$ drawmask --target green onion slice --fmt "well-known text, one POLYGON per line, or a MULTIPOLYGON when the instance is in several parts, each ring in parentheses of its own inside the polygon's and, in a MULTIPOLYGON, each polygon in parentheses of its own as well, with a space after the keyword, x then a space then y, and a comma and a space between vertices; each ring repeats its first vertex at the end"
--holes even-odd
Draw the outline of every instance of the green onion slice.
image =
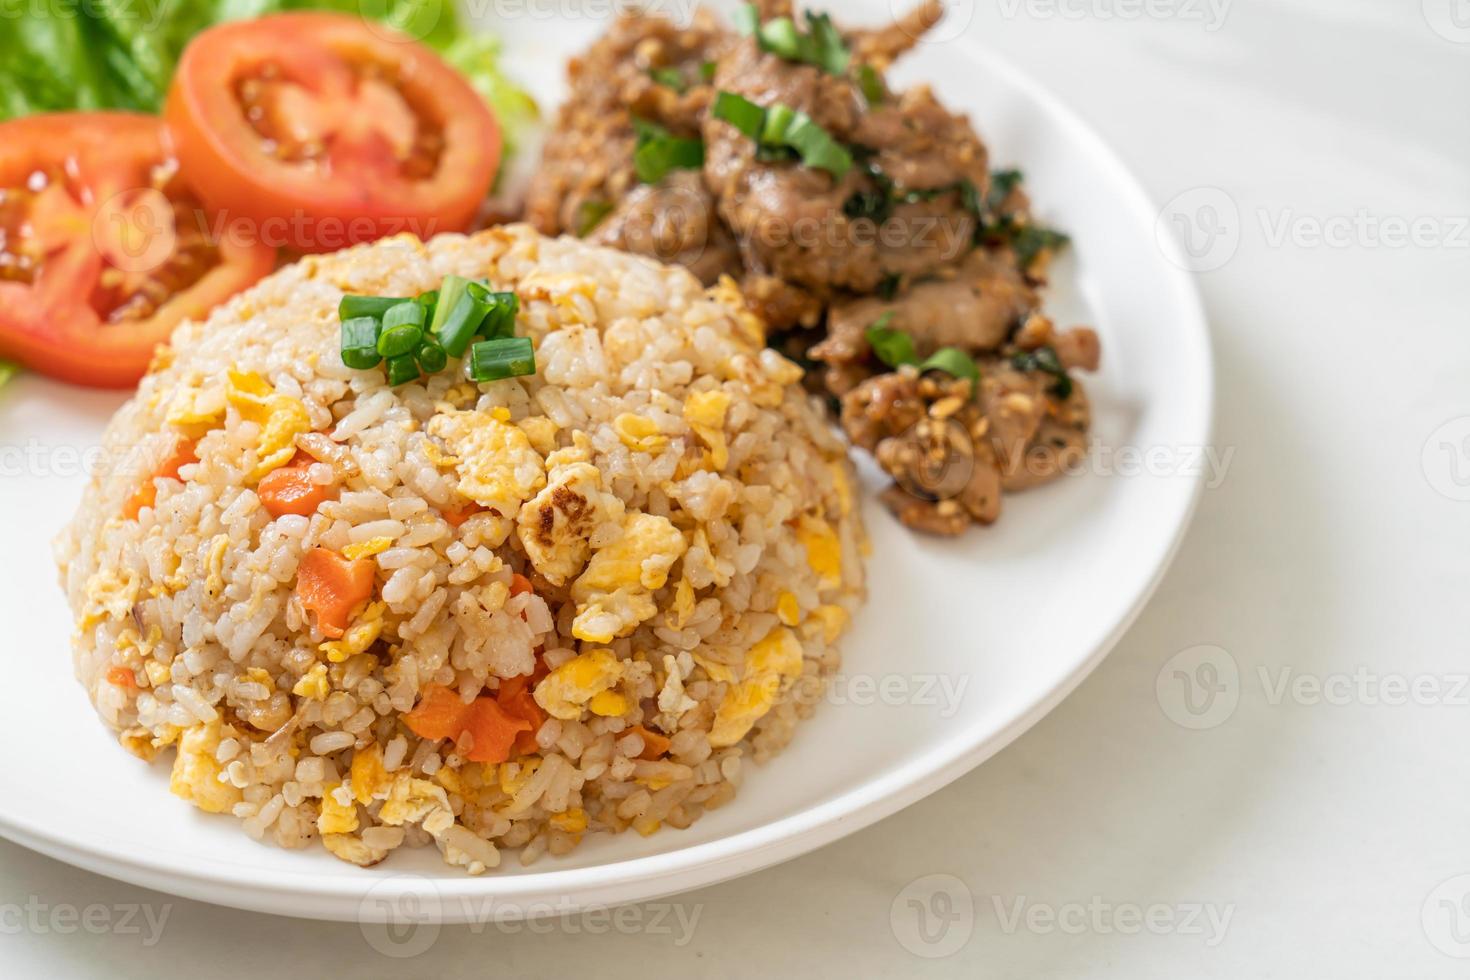
POLYGON ((385 330, 398 326, 409 325, 422 328, 426 319, 426 312, 425 307, 415 301, 408 301, 397 304, 385 312, 382 317, 382 323, 385 330))
POLYGON ((420 367, 411 353, 398 356, 390 357, 386 360, 387 379, 390 386, 397 386, 418 379, 420 375, 420 367))
POLYGON ((474 282, 466 281, 454 306, 446 317, 443 325, 434 334, 439 344, 450 356, 462 358, 489 311, 490 305, 483 286, 474 282))
POLYGON ((426 339, 417 352, 416 356, 419 367, 426 374, 434 374, 443 370, 447 366, 448 356, 444 348, 439 344, 431 339, 426 339))
POLYGON ((917 359, 912 339, 906 332, 889 327, 894 317, 892 312, 887 312, 865 330, 865 338, 879 360, 887 366, 895 368, 901 365, 917 363, 917 359))
POLYGON ((481 341, 472 346, 469 353, 469 374, 475 382, 485 382, 536 374, 536 365, 533 346, 529 337, 509 337, 481 341))
POLYGON ((390 359, 411 354, 418 349, 424 338, 423 328, 410 322, 389 327, 385 326, 378 338, 377 351, 384 357, 390 359))
POLYGON ((635 117, 633 121, 637 137, 634 161, 636 174, 641 182, 654 185, 675 169, 697 169, 703 166, 705 155, 703 140, 677 137, 664 127, 647 120, 635 117))
POLYGON ((364 316, 381 317, 393 306, 412 301, 408 297, 383 297, 352 295, 343 296, 339 306, 339 318, 344 321, 364 316))
POLYGON ((806 166, 827 171, 838 181, 847 175, 854 164, 852 153, 805 113, 780 103, 764 108, 735 93, 723 91, 717 95, 712 111, 715 117, 732 124, 745 135, 760 144, 756 157, 766 160, 775 159, 777 154, 762 151, 789 149, 797 153, 806 166))
POLYGON ((759 141, 764 129, 766 112, 762 107, 738 94, 722 90, 717 95, 712 111, 715 118, 728 122, 750 139, 759 141))
POLYGON ((754 35, 760 27, 760 16, 758 6, 752 2, 741 5, 733 14, 733 19, 738 32, 747 36, 754 35))
POLYGON ((651 68, 648 73, 652 80, 679 93, 683 93, 687 87, 687 83, 679 69, 672 67, 651 68))
POLYGON ((614 209, 614 205, 609 201, 597 199, 589 199, 580 203, 576 211, 575 232, 578 238, 584 238, 594 230, 614 209))
POLYGON ((350 368, 361 370, 372 368, 381 362, 382 358, 377 349, 377 341, 379 333, 379 324, 374 317, 355 317, 342 322, 340 347, 343 363, 350 368))
POLYGON ((882 77, 872 65, 864 64, 859 67, 857 78, 859 87, 869 105, 880 105, 886 97, 886 90, 882 77))
POLYGON ((971 382, 973 392, 978 391, 980 372, 974 360, 964 351, 955 347, 947 347, 939 350, 917 366, 921 373, 933 370, 939 370, 958 378, 968 378, 971 382))
POLYGON ((458 275, 450 274, 445 277, 438 292, 439 296, 429 328, 429 333, 437 336, 442 332, 452 313, 465 293, 469 280, 458 275))

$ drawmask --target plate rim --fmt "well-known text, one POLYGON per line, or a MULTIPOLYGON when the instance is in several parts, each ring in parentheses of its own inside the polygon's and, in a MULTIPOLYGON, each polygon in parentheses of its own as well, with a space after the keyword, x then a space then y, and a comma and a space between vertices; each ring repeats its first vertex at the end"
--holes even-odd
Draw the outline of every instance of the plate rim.
MULTIPOLYGON (((1047 715, 1094 671, 1138 618, 1167 574, 1193 521, 1206 481, 1202 471, 1186 484, 1179 480, 1182 507, 1171 493, 1177 512, 1163 548, 1147 564, 1153 571, 1136 587, 1124 613, 1075 665, 1008 722, 977 741, 961 732, 925 749, 906 768, 880 774, 824 801, 767 823, 706 842, 659 853, 593 865, 504 876, 431 877, 413 872, 357 877, 319 877, 308 871, 258 870, 232 878, 159 860, 124 858, 95 844, 46 833, 46 828, 0 809, 0 836, 48 856, 115 879, 213 904, 308 919, 365 923, 393 920, 409 898, 436 923, 451 924, 473 920, 471 902, 494 899, 496 916, 570 912, 657 899, 753 873, 843 839, 931 795, 992 757, 1047 715)), ((1037 79, 996 50, 966 35, 952 39, 967 60, 978 61, 1032 98, 1089 150, 1090 165, 1110 171, 1110 184, 1125 194, 1129 213, 1157 214, 1158 208, 1120 156, 1096 129, 1037 79)), ((1202 376, 1197 379, 1200 446, 1212 445, 1215 427, 1215 365, 1210 330, 1198 286, 1177 244, 1167 236, 1155 236, 1180 309, 1188 315, 1176 326, 1190 348, 1197 348, 1202 376)))

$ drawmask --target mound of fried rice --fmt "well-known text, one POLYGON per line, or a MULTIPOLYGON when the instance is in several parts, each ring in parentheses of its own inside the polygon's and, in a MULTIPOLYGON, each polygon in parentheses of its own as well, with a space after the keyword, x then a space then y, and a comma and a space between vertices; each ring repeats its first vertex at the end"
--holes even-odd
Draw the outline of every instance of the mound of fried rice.
POLYGON ((205 323, 186 323, 105 433, 103 460, 57 550, 76 623, 75 669, 101 717, 136 756, 172 761, 171 790, 206 812, 234 815, 251 836, 296 849, 320 842, 336 857, 367 867, 401 846, 435 844, 448 862, 479 874, 516 850, 522 862, 568 852, 588 833, 678 829, 733 798, 747 770, 785 745, 839 658, 834 644, 862 597, 862 536, 845 449, 799 384, 800 369, 763 345, 762 328, 729 281, 708 290, 684 270, 512 225, 471 237, 397 238, 295 263, 214 311, 205 323), (516 332, 535 341, 537 375, 474 385, 456 362, 434 377, 390 389, 382 369, 350 370, 340 361, 338 303, 344 293, 414 297, 455 272, 520 296, 516 332), (404 718, 429 692, 446 687, 466 702, 497 695, 507 683, 527 686, 544 719, 503 762, 473 762, 473 736, 421 738, 404 718), (372 598, 353 607, 348 628, 328 630, 297 590, 298 565, 315 548, 374 565, 372 598), (301 466, 328 497, 308 516, 271 516, 257 491, 262 477, 285 465, 301 466), (192 458, 171 470, 164 464, 192 440, 192 458))

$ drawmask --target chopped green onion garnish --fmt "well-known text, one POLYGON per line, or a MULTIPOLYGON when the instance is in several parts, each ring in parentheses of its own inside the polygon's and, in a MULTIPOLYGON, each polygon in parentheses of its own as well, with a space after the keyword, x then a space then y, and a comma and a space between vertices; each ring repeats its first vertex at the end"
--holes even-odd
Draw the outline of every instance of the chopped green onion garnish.
POLYGON ((972 392, 978 390, 980 375, 978 367, 973 359, 961 349, 954 347, 946 347, 937 351, 918 366, 920 373, 935 370, 943 371, 957 378, 968 378, 972 384, 972 392))
POLYGON ((788 60, 803 60, 803 39, 794 22, 788 17, 778 17, 766 22, 758 27, 757 35, 761 48, 788 60))
POLYGON ((533 345, 529 337, 509 337, 478 342, 471 347, 469 354, 469 374, 475 382, 485 382, 535 374, 536 368, 533 345))
POLYGON ((614 205, 610 202, 604 200, 593 199, 582 202, 578 207, 576 214, 575 234, 580 238, 586 237, 613 211, 614 205))
POLYGON ((893 319, 893 312, 887 312, 865 330, 865 338, 879 360, 887 366, 896 368, 904 364, 918 363, 912 339, 907 332, 889 327, 893 319))
POLYGON ((462 357, 487 315, 490 306, 485 288, 478 283, 466 281, 459 291, 459 297, 445 319, 444 323, 434 334, 439 344, 452 357, 462 357))
POLYGON ((409 322, 391 327, 385 327, 378 338, 377 349, 382 356, 390 359, 411 354, 418 349, 424 337, 423 328, 409 322))
POLYGON ((753 3, 746 3, 737 8, 733 16, 734 23, 739 33, 749 36, 755 34, 760 25, 760 16, 758 6, 753 3))
POLYGON ((904 365, 915 365, 920 373, 934 370, 944 371, 958 378, 968 378, 972 384, 972 394, 978 391, 980 375, 978 367, 972 357, 959 348, 953 347, 942 348, 921 363, 918 359, 911 336, 904 331, 889 327, 894 315, 891 311, 885 313, 865 330, 865 336, 876 357, 888 367, 897 368, 904 365))
POLYGON ((515 317, 519 309, 518 296, 512 292, 487 292, 485 292, 489 302, 489 312, 482 324, 480 334, 488 339, 511 337, 514 333, 515 317))
POLYGON ((647 74, 657 83, 680 93, 684 92, 687 87, 685 80, 679 69, 673 67, 651 68, 647 74))
POLYGON ((392 307, 410 301, 408 297, 383 297, 348 295, 343 297, 339 305, 339 318, 344 321, 354 318, 366 316, 381 317, 392 307))
POLYGON ((884 82, 876 69, 872 65, 862 64, 858 70, 858 85, 869 105, 878 105, 884 101, 886 94, 884 82))
POLYGON ((415 301, 407 301, 391 307, 382 317, 382 323, 385 330, 402 325, 410 325, 422 328, 426 319, 426 309, 415 301))
POLYGON ((777 103, 769 108, 766 112, 759 142, 771 145, 786 145, 789 132, 798 119, 798 113, 787 105, 777 103))
POLYGON ((843 39, 826 13, 814 15, 809 10, 806 14, 809 28, 807 57, 803 59, 822 68, 830 74, 840 76, 846 73, 850 59, 850 53, 843 39))
POLYGON ((709 60, 702 63, 699 70, 701 80, 705 82, 709 82, 713 80, 716 74, 718 66, 717 62, 713 60, 709 60))
POLYGON ((361 370, 372 368, 381 362, 382 358, 376 348, 380 325, 374 317, 355 317, 342 322, 340 347, 343 363, 350 368, 361 370))
POLYGON ((676 137, 661 125, 634 116, 633 124, 638 135, 634 159, 636 173, 642 183, 655 184, 662 180, 670 171, 677 169, 698 169, 704 165, 704 145, 702 140, 676 137))
POLYGON ((437 336, 441 334, 451 314, 465 292, 469 279, 452 274, 445 277, 438 292, 439 299, 429 326, 429 333, 437 336))
POLYGON ((418 350, 417 355, 418 364, 424 374, 433 374, 443 370, 447 365, 448 356, 444 348, 431 339, 426 339, 418 350))
POLYGON ((832 75, 841 76, 846 73, 851 56, 847 45, 827 14, 806 13, 808 32, 802 33, 790 16, 779 16, 761 24, 758 8, 753 4, 746 4, 736 11, 735 20, 737 28, 743 35, 754 36, 760 49, 789 61, 813 65, 832 75))
POLYGON ((780 103, 765 109, 737 94, 723 91, 718 94, 712 110, 715 117, 730 123, 748 137, 758 142, 757 158, 764 160, 777 159, 783 150, 795 150, 806 166, 827 171, 840 181, 855 163, 851 153, 805 113, 780 103))
POLYGON ((412 354, 406 354, 399 356, 391 357, 386 360, 387 379, 390 386, 397 386, 418 379, 420 375, 420 369, 412 354))
POLYGON ((764 128, 766 111, 762 107, 739 95, 728 91, 721 91, 717 95, 712 111, 715 118, 728 122, 750 139, 759 141, 764 128))
POLYGON ((785 142, 799 152, 805 165, 812 168, 828 171, 836 180, 841 180, 852 168, 854 161, 851 153, 808 116, 803 113, 797 113, 798 118, 787 131, 785 142))

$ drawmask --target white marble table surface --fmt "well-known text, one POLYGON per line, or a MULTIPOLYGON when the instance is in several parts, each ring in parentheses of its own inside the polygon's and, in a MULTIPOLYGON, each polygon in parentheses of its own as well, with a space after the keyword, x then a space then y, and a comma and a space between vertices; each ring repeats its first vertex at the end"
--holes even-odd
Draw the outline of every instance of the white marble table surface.
POLYGON ((1470 2, 1447 0, 986 0, 958 6, 972 33, 1044 79, 1115 145, 1161 207, 1191 189, 1218 188, 1236 211, 1220 267, 1199 275, 1217 345, 1219 447, 1235 452, 1224 480, 1205 494, 1195 525, 1156 599, 1102 667, 1054 713, 988 764, 916 806, 848 839, 778 868, 608 921, 567 921, 549 931, 445 928, 418 957, 395 960, 374 948, 402 949, 357 927, 280 919, 193 903, 93 876, 0 841, 0 973, 10 977, 390 976, 907 975, 926 973, 987 977, 1464 977, 1470 974, 1470 647, 1464 586, 1470 577, 1470 236, 1470 2), (1176 669, 1197 679, 1202 657, 1225 690, 1205 714, 1190 714, 1176 669), (915 878, 952 875, 947 894, 910 906, 915 878))

